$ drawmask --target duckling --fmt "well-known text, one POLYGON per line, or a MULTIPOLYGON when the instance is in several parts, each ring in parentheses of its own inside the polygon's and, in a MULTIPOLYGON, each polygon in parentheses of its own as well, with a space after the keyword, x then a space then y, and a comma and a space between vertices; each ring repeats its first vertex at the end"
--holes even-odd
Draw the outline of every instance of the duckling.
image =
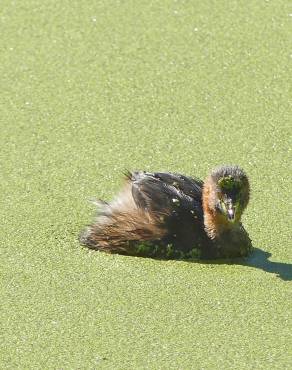
POLYGON ((243 212, 249 201, 250 188, 247 175, 240 167, 232 165, 224 165, 214 169, 204 182, 202 180, 175 173, 161 172, 152 173, 143 171, 125 173, 126 181, 125 186, 115 199, 109 203, 104 201, 97 201, 98 209, 98 215, 94 223, 87 228, 80 236, 80 242, 89 248, 112 253, 158 258, 179 259, 208 259, 241 257, 249 254, 252 248, 251 240, 240 221, 243 212))

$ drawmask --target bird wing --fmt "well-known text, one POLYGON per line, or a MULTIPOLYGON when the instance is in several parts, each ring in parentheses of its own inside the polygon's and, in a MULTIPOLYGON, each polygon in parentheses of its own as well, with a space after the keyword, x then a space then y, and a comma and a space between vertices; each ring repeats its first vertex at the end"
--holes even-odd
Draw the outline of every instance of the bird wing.
POLYGON ((202 193, 203 181, 197 178, 191 178, 191 177, 180 174, 174 173, 164 173, 158 172, 154 174, 154 176, 170 186, 174 186, 175 188, 184 194, 188 196, 189 196, 195 200, 201 201, 202 195, 202 193))
POLYGON ((165 214, 170 214, 174 212, 180 212, 200 208, 202 189, 202 182, 179 174, 167 173, 134 172, 126 175, 132 183, 132 193, 134 201, 139 208, 148 209, 148 210, 165 214))

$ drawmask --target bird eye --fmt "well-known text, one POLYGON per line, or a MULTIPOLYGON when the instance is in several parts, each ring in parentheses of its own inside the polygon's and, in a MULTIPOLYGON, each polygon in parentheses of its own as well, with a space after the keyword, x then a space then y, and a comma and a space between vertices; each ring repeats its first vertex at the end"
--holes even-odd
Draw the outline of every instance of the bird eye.
POLYGON ((226 206, 223 200, 224 199, 220 199, 217 203, 215 207, 215 209, 221 213, 224 213, 226 209, 226 206))
POLYGON ((221 212, 222 211, 221 207, 220 202, 216 204, 215 209, 217 211, 221 212))

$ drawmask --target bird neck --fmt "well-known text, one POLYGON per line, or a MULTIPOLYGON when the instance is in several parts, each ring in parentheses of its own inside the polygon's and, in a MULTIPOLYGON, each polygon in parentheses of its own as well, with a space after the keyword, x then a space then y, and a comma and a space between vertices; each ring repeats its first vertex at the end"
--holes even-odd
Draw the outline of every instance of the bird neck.
POLYGON ((236 228, 237 224, 232 224, 227 221, 226 221, 225 217, 220 214, 217 213, 219 212, 214 212, 209 208, 207 208, 204 212, 204 223, 205 229, 208 235, 211 239, 219 238, 220 236, 226 232, 236 228))
POLYGON ((215 206, 211 208, 210 203, 215 205, 216 201, 216 192, 214 188, 214 184, 213 184, 211 179, 207 179, 203 187, 202 201, 204 216, 204 224, 205 230, 208 235, 211 239, 219 238, 223 234, 231 229, 236 228, 237 224, 233 224, 228 221, 220 212, 216 211, 215 206))

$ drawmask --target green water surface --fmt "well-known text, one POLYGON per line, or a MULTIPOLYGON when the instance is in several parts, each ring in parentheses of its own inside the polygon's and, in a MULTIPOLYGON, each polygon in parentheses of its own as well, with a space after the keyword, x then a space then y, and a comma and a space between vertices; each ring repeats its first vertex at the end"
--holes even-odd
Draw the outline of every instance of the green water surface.
POLYGON ((229 0, 225 1, 126 0, 72 1, 2 0, 0 12, 0 83, 1 89, 0 114, 0 224, 0 369, 289 369, 292 365, 292 327, 291 162, 291 39, 291 9, 286 1, 229 0), (94 209, 86 200, 93 196, 109 200, 121 186, 121 174, 125 169, 168 170, 204 178, 213 167, 223 163, 236 163, 243 167, 250 177, 252 192, 251 201, 243 220, 257 250, 249 260, 238 263, 197 263, 178 261, 164 261, 106 254, 87 250, 78 244, 77 237, 81 229, 91 220, 94 209))

